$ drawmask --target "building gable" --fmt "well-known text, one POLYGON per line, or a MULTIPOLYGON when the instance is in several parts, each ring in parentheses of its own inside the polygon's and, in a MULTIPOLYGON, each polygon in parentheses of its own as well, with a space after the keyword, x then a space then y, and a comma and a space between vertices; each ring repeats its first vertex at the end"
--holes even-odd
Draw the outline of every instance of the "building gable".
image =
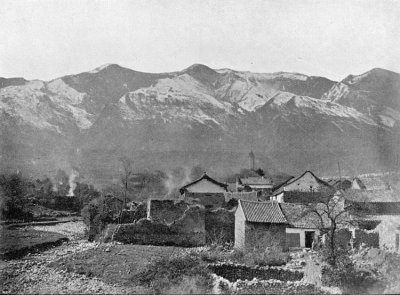
POLYGON ((250 222, 263 223, 288 223, 278 203, 276 202, 256 202, 239 200, 239 205, 237 210, 242 210, 246 221, 250 222))
POLYGON ((319 192, 326 189, 332 189, 333 187, 326 182, 317 177, 310 171, 307 171, 297 178, 292 179, 275 191, 274 194, 277 194, 286 191, 290 191, 311 192, 319 192))
POLYGON ((179 190, 181 194, 186 193, 184 192, 197 193, 222 193, 227 192, 227 184, 224 184, 217 181, 208 176, 205 172, 204 175, 199 179, 184 186, 179 190))
POLYGON ((205 179, 204 179, 200 181, 186 188, 186 189, 188 192, 199 193, 222 193, 227 191, 222 187, 221 186, 209 181, 205 179))

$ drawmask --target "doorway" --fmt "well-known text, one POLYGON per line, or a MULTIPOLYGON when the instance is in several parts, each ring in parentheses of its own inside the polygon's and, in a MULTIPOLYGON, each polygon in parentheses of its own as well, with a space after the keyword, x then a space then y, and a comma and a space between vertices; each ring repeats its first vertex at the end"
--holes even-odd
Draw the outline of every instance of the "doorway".
POLYGON ((313 231, 305 231, 305 247, 307 248, 311 248, 312 246, 312 245, 314 238, 315 232, 313 231))

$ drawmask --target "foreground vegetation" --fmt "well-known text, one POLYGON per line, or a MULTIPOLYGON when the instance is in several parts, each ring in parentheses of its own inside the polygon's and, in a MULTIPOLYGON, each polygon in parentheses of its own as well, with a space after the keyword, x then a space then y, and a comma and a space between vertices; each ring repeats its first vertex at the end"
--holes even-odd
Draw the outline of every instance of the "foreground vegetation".
POLYGON ((0 258, 4 259, 8 259, 21 257, 29 253, 33 253, 54 246, 59 245, 63 242, 68 240, 66 236, 61 234, 52 232, 38 231, 30 229, 19 229, 11 230, 0 227, 0 234, 1 237, 0 242, 0 258))

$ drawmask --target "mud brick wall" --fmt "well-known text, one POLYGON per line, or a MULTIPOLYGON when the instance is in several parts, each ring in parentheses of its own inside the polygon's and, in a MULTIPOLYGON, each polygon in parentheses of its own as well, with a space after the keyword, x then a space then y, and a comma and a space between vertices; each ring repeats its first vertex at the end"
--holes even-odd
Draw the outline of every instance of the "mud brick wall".
POLYGON ((215 209, 223 207, 225 204, 225 198, 224 193, 196 193, 186 192, 184 198, 187 199, 196 200, 198 204, 205 206, 205 208, 210 209, 215 209))
POLYGON ((162 223, 169 224, 182 217, 185 211, 189 208, 190 204, 184 201, 168 200, 160 200, 150 199, 147 204, 147 218, 152 220, 156 222, 160 222, 162 223))
POLYGON ((377 226, 375 230, 379 235, 379 244, 381 248, 389 249, 387 250, 391 251, 395 251, 400 253, 400 249, 397 247, 396 240, 396 236, 400 234, 400 220, 399 216, 381 216, 381 223, 377 226))
POLYGON ((379 234, 375 232, 368 232, 364 230, 360 229, 355 229, 355 234, 354 247, 358 248, 363 242, 366 246, 375 248, 379 248, 379 234))
POLYGON ((257 267, 253 268, 245 265, 229 264, 215 264, 213 265, 209 265, 209 268, 216 274, 223 277, 228 280, 232 282, 239 280, 253 280, 254 277, 260 280, 265 280, 274 279, 284 281, 300 281, 303 277, 303 272, 287 270, 279 268, 257 267))
POLYGON ((225 243, 234 242, 235 228, 235 210, 227 210, 223 208, 212 211, 207 211, 205 214, 205 221, 206 239, 207 243, 221 243, 219 244, 225 243))
POLYGON ((346 248, 349 246, 350 240, 352 236, 352 234, 348 229, 342 228, 344 229, 337 230, 335 234, 335 237, 336 245, 341 247, 346 248))
POLYGON ((121 224, 116 231, 114 235, 114 240, 125 243, 156 245, 170 245, 187 247, 192 246, 201 246, 205 244, 205 235, 204 208, 197 206, 189 207, 182 216, 171 224, 167 224, 146 219, 141 219, 135 223, 127 224, 121 224))
POLYGON ((277 224, 259 223, 255 223, 245 222, 245 248, 247 251, 260 250, 264 250, 267 248, 271 248, 283 251, 286 250, 286 224, 277 224))
POLYGON ((133 210, 124 210, 122 213, 121 219, 121 223, 132 223, 140 219, 145 218, 146 218, 147 214, 147 204, 145 203, 140 203, 135 207, 131 209, 133 210))

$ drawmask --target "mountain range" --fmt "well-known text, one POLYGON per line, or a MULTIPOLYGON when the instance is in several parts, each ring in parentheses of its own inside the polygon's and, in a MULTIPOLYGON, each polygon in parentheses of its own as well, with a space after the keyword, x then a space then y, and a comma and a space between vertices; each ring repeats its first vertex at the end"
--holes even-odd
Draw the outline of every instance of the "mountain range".
POLYGON ((360 75, 349 75, 341 81, 333 81, 327 78, 286 72, 268 73, 256 73, 223 69, 213 69, 197 63, 181 71, 160 74, 139 72, 113 64, 107 64, 93 70, 48 81, 34 80, 29 81, 22 78, 0 78, 0 158, 0 171, 18 170, 33 176, 51 175, 58 169, 79 171, 80 175, 96 185, 103 186, 118 180, 121 167, 120 157, 133 158, 135 170, 165 170, 181 167, 201 166, 211 175, 221 176, 249 167, 248 154, 253 151, 256 158, 256 165, 271 174, 280 172, 295 174, 310 169, 321 175, 337 173, 338 162, 346 175, 398 169, 400 148, 400 74, 382 69, 376 68, 360 75))

